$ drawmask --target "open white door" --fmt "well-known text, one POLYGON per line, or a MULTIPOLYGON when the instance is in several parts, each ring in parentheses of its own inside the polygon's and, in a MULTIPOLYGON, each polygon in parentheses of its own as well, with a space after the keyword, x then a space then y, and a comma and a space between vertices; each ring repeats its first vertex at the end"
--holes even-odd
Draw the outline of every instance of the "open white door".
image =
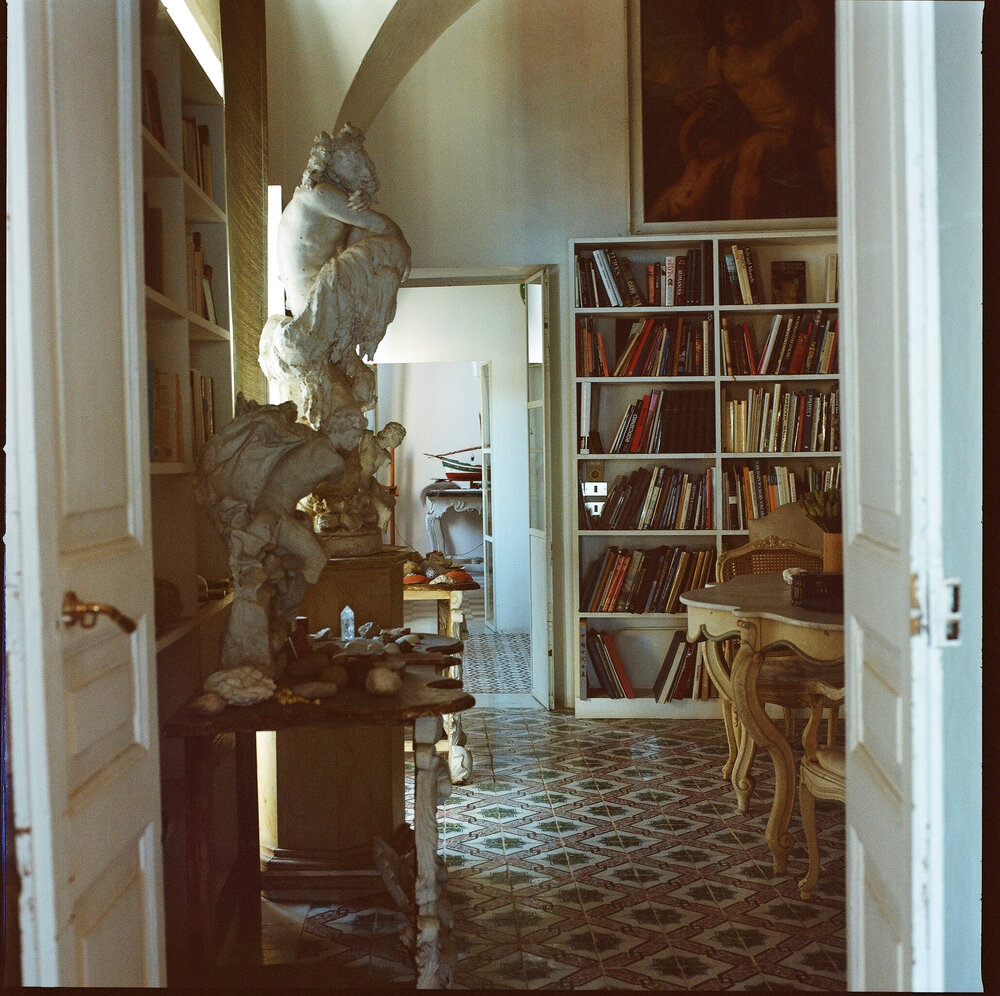
MULTIPOLYGON (((946 823, 947 743, 963 743, 972 750, 954 772, 974 796, 980 773, 975 747, 982 705, 973 703, 963 716, 948 715, 944 681, 976 680, 975 645, 970 666, 944 675, 943 660, 959 631, 952 617, 952 591, 944 576, 942 539, 945 517, 968 515, 968 529, 978 524, 975 480, 969 482, 969 495, 946 510, 941 500, 947 471, 942 450, 942 275, 958 238, 947 230, 970 219, 940 213, 940 191, 976 180, 941 168, 952 157, 979 162, 974 149, 939 150, 946 121, 938 109, 935 21, 949 8, 971 8, 975 5, 912 2, 838 3, 838 138, 842 263, 842 379, 845 463, 844 519, 846 591, 847 727, 848 986, 853 990, 950 991, 945 962, 962 947, 974 951, 980 928, 978 892, 965 881, 958 890, 945 874, 949 827, 946 823), (947 911, 964 905, 968 940, 959 942, 947 911)), ((979 369, 974 324, 965 351, 948 357, 947 363, 979 369)), ((978 813, 967 813, 967 847, 976 850, 978 813)), ((975 91, 968 106, 971 141, 978 135, 975 91)))
POLYGON ((154 636, 140 255, 139 6, 130 0, 74 0, 57 3, 13 0, 8 4, 7 489, 5 601, 12 771, 23 981, 26 986, 144 986, 164 984, 158 744, 153 671, 154 636), (73 591, 85 602, 112 605, 138 624, 130 635, 104 614, 89 628, 61 622, 64 594, 73 591))
POLYGON ((531 688, 533 697, 548 709, 554 708, 552 641, 551 512, 547 487, 547 464, 550 451, 550 422, 547 403, 547 380, 550 371, 549 346, 548 271, 542 270, 525 281, 525 296, 527 323, 527 416, 528 440, 530 640, 531 658, 531 688))

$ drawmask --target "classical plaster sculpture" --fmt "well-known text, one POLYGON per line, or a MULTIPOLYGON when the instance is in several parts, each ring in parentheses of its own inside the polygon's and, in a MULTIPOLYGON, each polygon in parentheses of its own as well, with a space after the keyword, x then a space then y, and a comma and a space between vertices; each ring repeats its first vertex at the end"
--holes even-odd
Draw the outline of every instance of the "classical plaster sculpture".
POLYGON ((254 667, 267 677, 276 677, 283 666, 287 639, 307 583, 315 583, 329 556, 314 532, 310 519, 295 507, 320 481, 340 474, 345 463, 329 436, 297 420, 296 404, 261 405, 238 396, 237 417, 205 444, 198 461, 195 479, 195 498, 208 509, 212 524, 227 542, 235 597, 222 644, 219 670, 254 667))
POLYGON ((347 475, 333 475, 318 488, 306 505, 323 537, 345 537, 348 546, 326 543, 330 553, 351 554, 380 548, 382 531, 394 500, 372 477, 387 455, 387 447, 398 445, 406 431, 396 422, 376 434, 367 428, 363 414, 375 404, 375 376, 363 360, 372 357, 395 313, 397 289, 409 271, 410 249, 396 223, 371 208, 379 183, 360 131, 346 124, 335 138, 324 132, 315 140, 305 172, 278 224, 276 249, 279 273, 293 317, 271 315, 261 335, 259 361, 266 378, 297 404, 307 425, 327 435, 346 460, 347 475), (351 536, 361 545, 352 547, 351 536))

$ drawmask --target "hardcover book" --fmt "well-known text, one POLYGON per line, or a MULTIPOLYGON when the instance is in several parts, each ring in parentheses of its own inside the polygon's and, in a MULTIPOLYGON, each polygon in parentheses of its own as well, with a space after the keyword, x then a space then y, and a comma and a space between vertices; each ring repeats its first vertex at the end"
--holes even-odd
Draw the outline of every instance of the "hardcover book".
POLYGON ((772 303, 779 304, 791 304, 802 303, 806 301, 806 265, 804 260, 774 260, 771 265, 772 287, 772 303))

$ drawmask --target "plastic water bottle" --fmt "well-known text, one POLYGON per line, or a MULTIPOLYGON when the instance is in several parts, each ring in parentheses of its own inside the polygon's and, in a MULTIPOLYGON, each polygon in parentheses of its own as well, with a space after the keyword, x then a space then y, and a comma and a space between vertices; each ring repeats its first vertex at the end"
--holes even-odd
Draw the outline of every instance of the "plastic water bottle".
POLYGON ((348 605, 342 610, 340 618, 341 639, 354 639, 355 635, 355 618, 353 609, 348 605))

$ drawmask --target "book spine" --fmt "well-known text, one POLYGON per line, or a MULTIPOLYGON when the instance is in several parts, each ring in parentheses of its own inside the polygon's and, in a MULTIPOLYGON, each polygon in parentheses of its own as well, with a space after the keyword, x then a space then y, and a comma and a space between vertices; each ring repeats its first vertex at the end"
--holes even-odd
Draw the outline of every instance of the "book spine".
POLYGON ((664 306, 673 306, 676 302, 676 257, 672 256, 666 256, 664 262, 664 306))

